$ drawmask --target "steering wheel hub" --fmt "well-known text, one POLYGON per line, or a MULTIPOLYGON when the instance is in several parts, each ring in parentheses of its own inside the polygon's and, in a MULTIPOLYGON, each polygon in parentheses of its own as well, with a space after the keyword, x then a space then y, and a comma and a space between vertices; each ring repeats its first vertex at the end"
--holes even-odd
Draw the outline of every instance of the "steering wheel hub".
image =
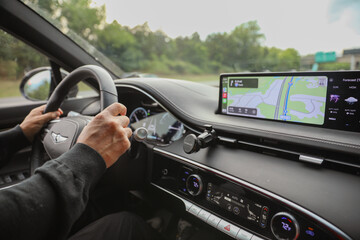
POLYGON ((43 142, 45 150, 51 159, 57 158, 63 153, 69 150, 76 142, 76 140, 85 126, 91 121, 92 117, 86 116, 77 116, 75 117, 68 117, 64 118, 59 121, 49 125, 49 128, 47 128, 47 132, 44 138, 43 142))

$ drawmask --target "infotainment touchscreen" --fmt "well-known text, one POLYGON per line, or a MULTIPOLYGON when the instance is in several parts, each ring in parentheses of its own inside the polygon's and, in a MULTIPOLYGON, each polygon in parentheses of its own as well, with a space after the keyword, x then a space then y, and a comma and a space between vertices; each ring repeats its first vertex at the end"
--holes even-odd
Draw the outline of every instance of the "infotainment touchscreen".
POLYGON ((249 74, 222 74, 220 77, 220 87, 219 110, 222 114, 247 117, 285 121, 294 123, 309 124, 329 128, 351 130, 360 130, 359 117, 358 100, 360 96, 359 90, 360 86, 360 72, 356 71, 346 72, 319 72, 271 73, 249 74))

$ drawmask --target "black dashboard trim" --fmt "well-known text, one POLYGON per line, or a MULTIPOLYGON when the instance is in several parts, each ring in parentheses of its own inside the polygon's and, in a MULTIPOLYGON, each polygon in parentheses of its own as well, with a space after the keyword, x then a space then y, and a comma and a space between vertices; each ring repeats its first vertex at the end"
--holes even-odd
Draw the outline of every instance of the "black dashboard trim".
POLYGON ((200 163, 184 157, 171 153, 155 147, 153 151, 160 154, 171 158, 178 161, 187 163, 203 169, 213 173, 219 176, 223 177, 236 183, 247 187, 257 192, 265 195, 284 204, 293 209, 303 214, 319 223, 327 229, 334 233, 339 239, 349 239, 347 240, 353 239, 337 227, 332 224, 314 213, 286 199, 273 193, 259 187, 250 183, 240 179, 228 174, 207 166, 200 163))

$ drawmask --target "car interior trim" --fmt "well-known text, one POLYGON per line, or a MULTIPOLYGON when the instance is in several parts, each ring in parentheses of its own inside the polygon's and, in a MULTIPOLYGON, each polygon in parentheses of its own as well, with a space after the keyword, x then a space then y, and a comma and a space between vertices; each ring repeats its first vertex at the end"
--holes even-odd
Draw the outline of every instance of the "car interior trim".
POLYGON ((352 239, 348 235, 332 224, 319 216, 308 210, 284 198, 257 186, 245 181, 213 168, 207 166, 187 158, 174 154, 159 148, 155 147, 153 151, 165 156, 170 157, 175 160, 180 162, 184 162, 195 166, 203 169, 219 176, 223 177, 236 183, 247 187, 255 191, 265 195, 280 202, 305 215, 306 215, 319 223, 335 234, 341 239, 352 239))
POLYGON ((3 187, 0 187, 0 191, 11 188, 15 186, 20 184, 22 182, 19 182, 17 183, 3 187))
POLYGON ((322 158, 312 157, 313 156, 300 155, 299 158, 299 160, 310 163, 314 163, 315 164, 320 165, 322 164, 324 160, 322 158))

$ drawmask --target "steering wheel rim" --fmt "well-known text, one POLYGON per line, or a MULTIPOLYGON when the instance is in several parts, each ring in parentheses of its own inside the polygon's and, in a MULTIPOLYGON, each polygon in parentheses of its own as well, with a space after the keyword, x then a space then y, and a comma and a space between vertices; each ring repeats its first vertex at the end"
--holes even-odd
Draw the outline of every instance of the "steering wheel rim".
POLYGON ((70 89, 74 86, 81 81, 86 79, 91 78, 96 80, 99 86, 100 92, 100 98, 101 110, 105 109, 105 108, 118 100, 117 92, 112 78, 108 72, 104 69, 98 66, 94 65, 86 65, 76 69, 70 73, 67 77, 65 77, 55 89, 51 95, 45 108, 44 113, 55 111, 60 107, 70 89))
MULTIPOLYGON (((33 174, 35 169, 40 166, 45 162, 42 152, 46 151, 48 155, 52 159, 57 157, 71 148, 76 142, 77 138, 90 119, 90 117, 82 116, 78 117, 66 117, 62 118, 51 126, 47 131, 44 138, 41 140, 41 134, 38 134, 33 143, 30 161, 31 161, 31 174, 33 174), (73 135, 67 137, 66 134, 69 135, 69 127, 75 131, 73 135), (58 142, 57 139, 66 139, 62 142, 58 142), (51 151, 58 151, 56 154, 52 154, 51 151), (65 134, 60 133, 65 130, 65 134)), ((96 80, 99 86, 100 94, 100 108, 103 110, 110 105, 118 101, 118 98, 116 88, 112 78, 106 70, 98 66, 92 65, 85 65, 74 70, 65 78, 61 82, 55 89, 51 95, 45 108, 44 113, 55 111, 61 106, 71 88, 81 81, 90 78, 96 80)))

